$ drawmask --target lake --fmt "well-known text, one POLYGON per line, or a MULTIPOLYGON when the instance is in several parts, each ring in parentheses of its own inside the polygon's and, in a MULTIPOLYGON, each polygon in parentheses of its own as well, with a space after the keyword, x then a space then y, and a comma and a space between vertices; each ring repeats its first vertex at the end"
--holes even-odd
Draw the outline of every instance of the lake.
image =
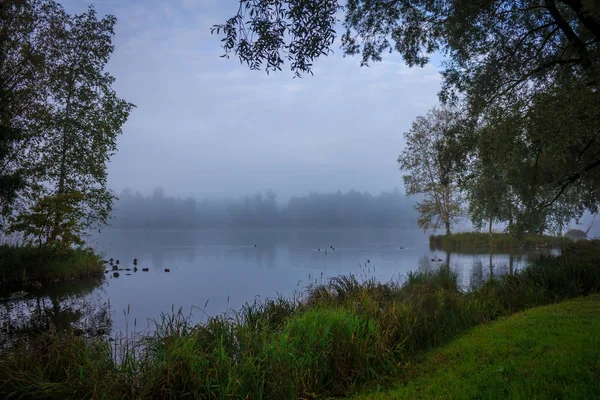
MULTIPOLYGON (((122 271, 117 279, 109 272, 100 286, 83 282, 53 288, 37 293, 20 292, 0 301, 0 321, 4 321, 4 331, 13 330, 29 319, 47 313, 61 318, 63 324, 71 323, 88 332, 94 324, 106 324, 102 330, 114 334, 146 330, 149 320, 160 318, 160 314, 179 310, 199 322, 208 315, 217 315, 231 308, 238 309, 246 302, 280 295, 288 297, 303 292, 308 284, 342 274, 356 274, 360 279, 373 278, 383 281, 402 280, 409 271, 427 270, 446 263, 458 273, 461 284, 467 287, 477 287, 491 275, 499 276, 526 265, 528 254, 449 254, 429 249, 428 236, 419 229, 217 229, 191 231, 107 230, 92 238, 90 244, 107 258, 119 259, 121 268, 133 268, 133 258, 138 260, 138 273, 122 271)), ((42 319, 36 323, 42 328, 48 323, 42 319)))

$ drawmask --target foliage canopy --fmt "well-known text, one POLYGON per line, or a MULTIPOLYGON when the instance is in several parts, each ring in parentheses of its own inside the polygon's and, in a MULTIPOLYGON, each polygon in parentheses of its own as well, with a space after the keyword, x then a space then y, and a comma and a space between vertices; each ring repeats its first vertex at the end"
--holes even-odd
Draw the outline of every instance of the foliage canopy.
MULTIPOLYGON (((454 158, 462 164, 460 180, 468 193, 474 218, 515 220, 515 227, 521 229, 545 228, 549 222, 559 229, 567 219, 580 217, 584 211, 597 212, 600 157, 600 2, 593 0, 348 0, 343 8, 343 29, 341 47, 345 55, 360 55, 362 66, 381 61, 385 52, 398 52, 409 66, 424 66, 434 53, 443 55, 440 101, 459 105, 469 120, 462 132, 455 135, 454 158), (510 203, 505 199, 510 188, 510 203)), ((214 32, 222 35, 225 55, 234 54, 254 69, 280 70, 286 57, 294 74, 310 73, 315 58, 329 53, 334 42, 341 2, 325 0, 240 0, 240 8, 234 17, 214 27, 214 32)))
POLYGON ((44 243, 60 240, 66 245, 81 244, 79 237, 87 228, 107 222, 114 196, 108 191, 106 165, 116 150, 116 139, 134 106, 117 96, 111 85, 116 79, 104 70, 113 50, 112 40, 116 18, 110 15, 100 18, 93 7, 78 15, 69 15, 58 2, 51 0, 10 0, 0 3, 0 127, 2 134, 0 141, 0 201, 2 222, 13 221, 12 231, 21 231, 27 236, 33 233, 44 243), (46 226, 47 221, 52 221, 52 226, 46 226))

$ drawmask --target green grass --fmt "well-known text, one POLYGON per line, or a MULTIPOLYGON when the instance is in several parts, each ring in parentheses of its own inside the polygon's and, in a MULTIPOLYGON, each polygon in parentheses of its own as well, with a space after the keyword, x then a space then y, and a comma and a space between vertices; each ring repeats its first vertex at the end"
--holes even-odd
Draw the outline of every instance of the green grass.
POLYGON ((429 237, 431 250, 462 251, 495 250, 498 251, 511 251, 528 250, 536 248, 561 248, 574 241, 568 237, 528 234, 519 239, 511 234, 499 233, 495 233, 465 232, 448 235, 432 235, 429 237))
MULTIPOLYGON (((0 398, 115 398, 130 399, 231 398, 256 399, 320 398, 349 395, 365 384, 386 384, 407 372, 406 365, 412 365, 427 351, 442 346, 471 329, 533 307, 554 303, 600 291, 600 240, 568 245, 560 256, 544 255, 525 269, 491 281, 472 291, 466 292, 459 287, 456 274, 446 268, 431 272, 409 274, 404 282, 359 281, 353 276, 340 276, 312 287, 299 299, 277 299, 248 304, 240 310, 209 318, 203 324, 192 324, 180 313, 167 314, 158 322, 154 335, 126 339, 114 346, 100 338, 88 338, 56 330, 17 341, 0 356, 0 398)), ((528 349, 515 347, 517 355, 528 349)))
POLYGON ((558 304, 532 309, 484 326, 475 328, 469 333, 441 348, 432 351, 410 362, 400 373, 399 383, 392 389, 381 393, 373 392, 356 396, 355 399, 575 399, 600 399, 600 294, 595 294, 558 304))
POLYGON ((4 244, 0 246, 0 291, 6 291, 21 288, 35 283, 39 283, 45 286, 54 283, 94 276, 101 276, 104 270, 101 258, 90 249, 70 249, 65 252, 59 253, 51 249, 41 249, 31 246, 16 246, 4 244))
POLYGON ((271 377, 267 383, 274 389, 271 395, 277 398, 313 397, 315 393, 327 393, 331 395, 342 395, 359 379, 376 378, 372 367, 377 361, 369 359, 378 352, 380 336, 379 328, 375 322, 344 310, 323 308, 310 310, 289 321, 279 335, 275 335, 267 344, 265 351, 271 377))

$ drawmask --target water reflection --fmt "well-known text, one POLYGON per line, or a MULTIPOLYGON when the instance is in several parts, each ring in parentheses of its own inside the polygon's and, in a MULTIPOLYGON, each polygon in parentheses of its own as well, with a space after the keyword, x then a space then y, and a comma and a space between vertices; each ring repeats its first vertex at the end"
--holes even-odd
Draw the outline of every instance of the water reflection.
POLYGON ((401 280, 412 270, 427 271, 444 266, 457 272, 462 286, 466 289, 479 287, 485 281, 522 268, 528 260, 529 254, 453 253, 429 248, 428 237, 418 230, 396 229, 347 229, 313 230, 246 229, 236 230, 219 229, 202 231, 108 231, 95 238, 93 244, 107 258, 119 259, 121 268, 133 268, 133 258, 138 260, 138 272, 121 273, 117 279, 108 274, 103 283, 69 285, 39 294, 27 294, 0 300, 0 317, 3 339, 11 332, 39 329, 76 329, 83 334, 103 333, 106 329, 114 334, 132 327, 135 320, 139 331, 153 325, 147 322, 180 307, 184 314, 192 313, 192 320, 201 320, 207 315, 216 315, 230 307, 237 308, 257 297, 291 296, 305 288, 313 278, 323 279, 349 273, 382 281, 401 280))
POLYGON ((523 253, 515 254, 496 254, 490 251, 486 254, 471 254, 467 257, 471 259, 470 266, 470 274, 467 288, 473 290, 477 289, 490 279, 495 279, 507 274, 513 274, 518 270, 524 268, 530 259, 536 255, 523 253))
POLYGON ((37 334, 48 331, 69 331, 79 335, 97 336, 110 334, 112 330, 112 319, 108 301, 97 293, 103 282, 101 278, 52 287, 44 291, 30 292, 20 291, 0 298, 0 349, 5 348, 15 339, 37 334))

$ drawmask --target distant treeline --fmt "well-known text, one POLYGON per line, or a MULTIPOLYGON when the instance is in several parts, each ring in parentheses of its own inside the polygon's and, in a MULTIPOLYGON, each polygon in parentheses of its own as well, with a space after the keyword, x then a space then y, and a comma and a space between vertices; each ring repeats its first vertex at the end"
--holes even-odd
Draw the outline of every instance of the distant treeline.
POLYGON ((206 200, 197 201, 190 197, 184 199, 167 196, 162 188, 156 188, 151 196, 144 196, 127 189, 120 194, 115 202, 110 225, 115 228, 194 228, 217 227, 385 227, 416 226, 416 214, 410 200, 397 190, 382 193, 376 196, 366 192, 362 193, 354 190, 344 193, 340 192, 323 194, 313 193, 306 196, 292 197, 286 205, 277 203, 275 194, 271 191, 235 199, 206 200))

